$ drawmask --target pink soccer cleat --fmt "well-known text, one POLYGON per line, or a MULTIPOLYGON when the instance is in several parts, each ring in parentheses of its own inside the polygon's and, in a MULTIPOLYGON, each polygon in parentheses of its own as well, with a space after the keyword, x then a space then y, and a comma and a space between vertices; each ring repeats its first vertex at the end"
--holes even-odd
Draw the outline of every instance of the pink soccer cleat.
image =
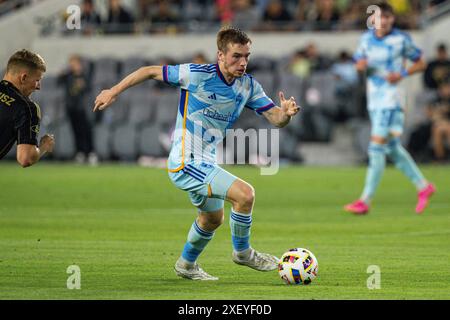
POLYGON ((418 201, 415 209, 417 214, 421 214, 423 212, 427 205, 430 197, 436 192, 436 189, 434 185, 430 183, 425 188, 418 192, 418 201))
POLYGON ((361 200, 357 200, 345 206, 344 209, 345 211, 353 213, 358 215, 362 215, 366 214, 369 210, 369 206, 363 201, 361 200))

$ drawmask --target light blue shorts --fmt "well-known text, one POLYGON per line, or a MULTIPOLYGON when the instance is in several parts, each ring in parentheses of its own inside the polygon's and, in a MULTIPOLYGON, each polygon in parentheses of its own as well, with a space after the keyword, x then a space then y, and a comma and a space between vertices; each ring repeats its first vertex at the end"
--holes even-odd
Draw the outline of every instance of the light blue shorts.
POLYGON ((398 108, 394 109, 382 109, 370 110, 369 114, 371 122, 371 136, 377 136, 385 138, 388 138, 390 134, 394 133, 399 134, 403 134, 404 118, 404 113, 402 109, 398 108))
POLYGON ((186 163, 183 169, 177 172, 169 172, 169 177, 176 187, 184 191, 188 192, 192 204, 198 208, 202 212, 210 212, 219 210, 224 207, 224 200, 226 197, 228 190, 237 177, 217 165, 203 162, 191 162, 186 163))

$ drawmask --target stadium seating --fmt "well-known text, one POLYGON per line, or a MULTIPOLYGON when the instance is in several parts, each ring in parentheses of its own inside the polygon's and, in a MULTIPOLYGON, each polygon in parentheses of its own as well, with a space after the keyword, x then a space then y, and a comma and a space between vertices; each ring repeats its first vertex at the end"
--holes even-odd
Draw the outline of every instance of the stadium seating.
POLYGON ((158 124, 145 124, 141 129, 138 136, 138 151, 140 155, 160 157, 167 155, 167 150, 164 150, 160 141, 161 129, 158 124))
POLYGON ((114 156, 120 160, 127 161, 136 160, 138 154, 137 151, 137 131, 136 127, 132 124, 127 123, 123 123, 112 129, 111 136, 112 145, 111 151, 114 156))
POLYGON ((48 128, 49 132, 54 133, 55 137, 55 145, 53 153, 53 157, 57 159, 66 160, 70 160, 73 156, 75 151, 74 138, 72 129, 70 124, 67 120, 63 120, 53 125, 48 128))

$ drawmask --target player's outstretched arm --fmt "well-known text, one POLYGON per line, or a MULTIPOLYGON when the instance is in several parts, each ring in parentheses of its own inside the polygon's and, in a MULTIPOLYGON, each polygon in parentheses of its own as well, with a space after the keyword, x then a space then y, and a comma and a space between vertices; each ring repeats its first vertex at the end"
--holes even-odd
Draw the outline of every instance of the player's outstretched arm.
POLYGON ((149 66, 145 67, 142 67, 130 74, 110 89, 104 90, 96 97, 95 103, 93 111, 102 110, 106 109, 108 107, 117 99, 118 95, 127 89, 149 79, 153 79, 163 81, 162 66, 149 66))
POLYGON ((19 144, 17 148, 17 152, 16 157, 19 164, 24 168, 28 167, 34 164, 39 161, 42 156, 47 153, 53 151, 55 141, 53 135, 46 134, 41 138, 40 142, 39 147, 29 144, 19 144))
POLYGON ((280 128, 286 126, 289 122, 293 116, 297 114, 299 110, 299 108, 296 103, 294 97, 291 96, 289 100, 285 99, 284 94, 281 90, 279 93, 280 102, 280 106, 276 106, 264 112, 263 114, 268 120, 272 124, 280 128))

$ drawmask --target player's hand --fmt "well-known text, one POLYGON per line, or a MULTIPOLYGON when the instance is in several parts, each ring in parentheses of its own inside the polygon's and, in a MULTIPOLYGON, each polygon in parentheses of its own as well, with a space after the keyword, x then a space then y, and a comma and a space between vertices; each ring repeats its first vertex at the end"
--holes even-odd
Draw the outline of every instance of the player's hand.
POLYGON ((299 108, 296 103, 295 98, 291 96, 290 99, 286 100, 283 92, 281 90, 279 93, 280 102, 280 106, 284 113, 288 116, 293 116, 298 113, 299 109, 299 108))
POLYGON ((368 60, 366 59, 361 59, 357 61, 355 65, 357 70, 358 71, 362 72, 368 69, 368 60))
POLYGON ((46 134, 40 139, 39 148, 42 150, 46 152, 52 152, 54 147, 55 142, 54 135, 52 134, 46 134))
POLYGON ((398 82, 403 78, 401 74, 396 72, 392 73, 389 73, 386 78, 386 79, 389 83, 394 84, 398 82))
POLYGON ((96 98, 94 107, 93 112, 97 111, 98 110, 103 110, 110 106, 116 99, 117 97, 111 89, 106 89, 108 90, 103 90, 96 98))

